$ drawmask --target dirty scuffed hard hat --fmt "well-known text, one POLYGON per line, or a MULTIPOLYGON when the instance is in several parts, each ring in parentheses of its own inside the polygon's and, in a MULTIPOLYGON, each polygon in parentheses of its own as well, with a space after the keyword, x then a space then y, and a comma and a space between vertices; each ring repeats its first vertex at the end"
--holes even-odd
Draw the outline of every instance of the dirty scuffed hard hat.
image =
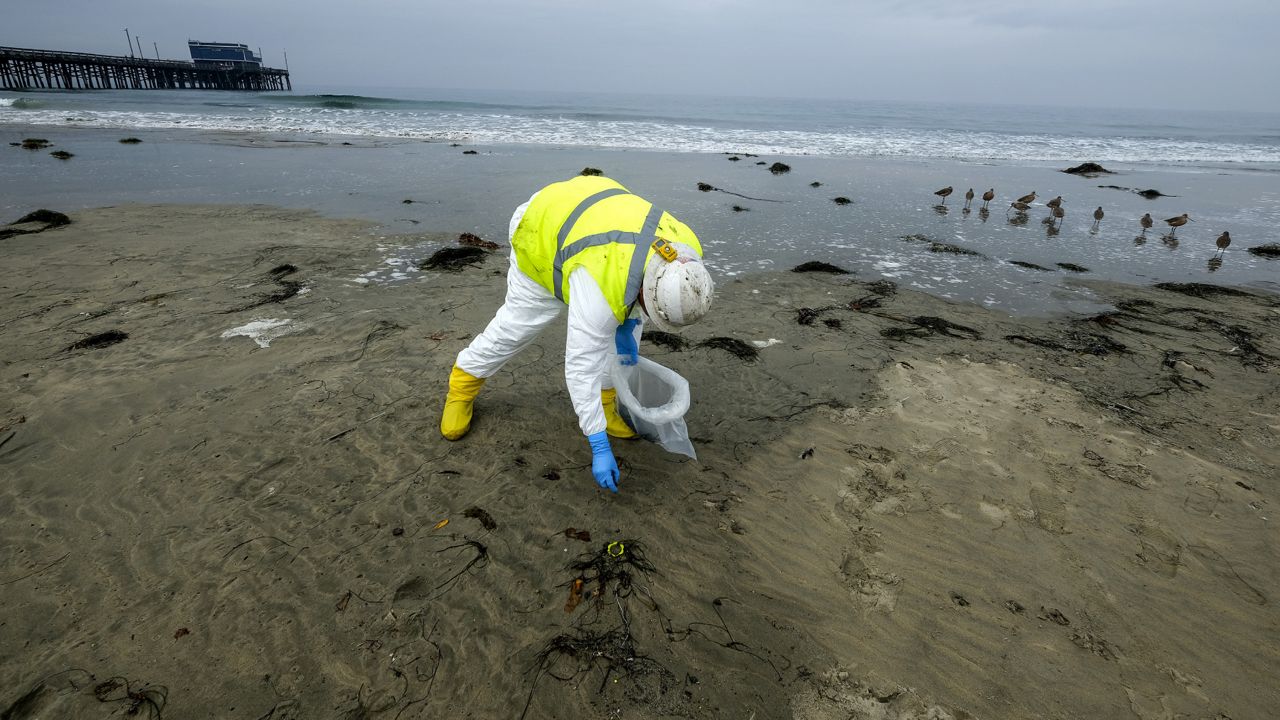
POLYGON ((650 259, 644 275, 642 289, 646 319, 659 330, 674 331, 698 321, 706 314, 710 307, 714 289, 714 284, 699 255, 688 245, 674 243, 670 246, 676 250, 676 258, 669 261, 657 252, 650 259))

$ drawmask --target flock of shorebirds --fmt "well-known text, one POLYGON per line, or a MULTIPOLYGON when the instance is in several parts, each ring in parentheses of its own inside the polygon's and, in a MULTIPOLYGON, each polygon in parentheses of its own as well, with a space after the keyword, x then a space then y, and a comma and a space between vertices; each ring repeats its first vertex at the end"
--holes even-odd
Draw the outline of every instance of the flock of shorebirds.
MULTIPOLYGON (((1049 217, 1045 219, 1047 224, 1057 223, 1059 227, 1066 213, 1063 207, 1063 199, 1060 195, 1044 203, 1050 212, 1049 217)), ((1008 212, 1014 212, 1025 215, 1037 198, 1037 193, 1034 191, 1012 202, 1008 212)), ((1186 212, 1181 215, 1165 219, 1164 223, 1170 228, 1169 238, 1176 237, 1176 230, 1192 220, 1186 212)), ((1229 232, 1225 231, 1215 241, 1220 252, 1225 251, 1232 241, 1229 232)), ((1139 220, 1142 236, 1155 224, 1149 212, 1139 220)), ((1105 215, 1103 208, 1099 205, 1093 213, 1094 223, 1092 229, 1096 230, 1100 225, 1105 215)), ((941 197, 943 206, 954 190, 951 185, 933 192, 936 196, 941 197)), ((993 188, 983 193, 981 197, 983 202, 981 209, 986 211, 990 202, 996 197, 993 188)), ((964 212, 968 212, 975 197, 974 189, 970 188, 965 194, 964 212)))

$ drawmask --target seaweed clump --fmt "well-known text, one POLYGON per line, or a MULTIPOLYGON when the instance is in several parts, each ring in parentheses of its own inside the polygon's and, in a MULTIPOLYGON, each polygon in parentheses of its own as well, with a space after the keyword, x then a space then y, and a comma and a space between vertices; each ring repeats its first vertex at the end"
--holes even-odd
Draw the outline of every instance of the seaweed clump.
POLYGON ((51 143, 47 139, 39 138, 27 138, 21 141, 20 145, 23 149, 32 150, 40 150, 51 146, 51 143))
POLYGON ((981 257, 986 257, 983 253, 956 245, 948 243, 938 242, 932 242, 929 248, 929 252, 938 253, 943 253, 972 256, 981 257))
POLYGON ((1030 262, 1017 260, 1010 260, 1009 263, 1010 264, 1028 269, 1047 272, 1052 272, 1051 268, 1047 268, 1030 262))
POLYGON ((68 216, 60 212, 43 209, 38 209, 20 218, 12 224, 16 225, 20 224, 38 222, 46 224, 46 229, 68 225, 72 222, 68 216))
POLYGON ((128 334, 122 331, 113 329, 105 332, 96 334, 82 339, 72 344, 65 349, 66 352, 83 349, 96 349, 110 346, 122 342, 128 338, 128 334))
POLYGON ((833 202, 838 205, 843 206, 851 204, 853 202, 850 198, 843 196, 839 196, 835 198, 834 197, 833 202))
POLYGON ((652 330, 647 330, 642 333, 641 341, 646 341, 666 348, 672 351, 680 351, 686 348, 688 343, 685 339, 676 334, 662 331, 652 330))
POLYGON ((804 273, 819 272, 833 274, 846 275, 851 273, 847 270, 831 264, 819 261, 808 261, 793 268, 791 272, 800 273, 804 273))
POLYGON ((604 174, 600 169, 591 167, 585 167, 580 173, 581 176, 601 176, 604 174))
POLYGON ((438 270, 452 272, 459 272, 466 267, 482 263, 487 255, 485 250, 474 247, 448 247, 438 251, 419 263, 419 269, 428 270, 438 270))
POLYGON ((1071 272, 1082 273, 1091 272, 1088 268, 1072 263, 1055 263, 1058 267, 1071 272))
POLYGON ((1085 176, 1091 176, 1101 174, 1114 174, 1097 163, 1091 162, 1086 162, 1074 167, 1071 167, 1061 171, 1068 174, 1073 174, 1085 176))
POLYGON ((491 251, 496 250, 500 247, 497 243, 485 240, 474 234, 469 232, 464 232, 459 235, 458 241, 460 245, 479 248, 491 251))
POLYGON ((725 337, 714 337, 699 343, 699 347, 704 347, 723 350, 742 360, 753 361, 758 358, 758 351, 744 342, 735 338, 725 337))
POLYGON ((63 150, 57 150, 50 153, 52 157, 62 160, 67 160, 75 156, 74 154, 63 150))
POLYGON ((1271 243, 1258 246, 1247 248, 1247 252, 1257 256, 1271 258, 1280 258, 1280 243, 1271 243))
POLYGON ((141 139, 134 137, 129 137, 118 140, 122 144, 136 144, 143 143, 141 139))
MULTIPOLYGON (((569 601, 565 606, 566 612, 573 612, 584 599, 592 599, 597 614, 607 598, 611 597, 617 601, 621 623, 603 632, 582 627, 553 637, 540 650, 528 672, 533 675, 530 691, 521 718, 526 717, 539 681, 545 674, 563 682, 575 682, 598 668, 603 670, 600 691, 607 687, 610 679, 625 683, 622 689, 625 696, 633 702, 651 704, 661 700, 679 686, 676 676, 660 663, 641 652, 630 627, 630 614, 626 609, 626 602, 637 590, 636 582, 656 572, 638 541, 628 539, 603 544, 598 551, 580 556, 567 566, 576 576, 566 584, 569 588, 569 601)), ((653 608, 658 607, 641 587, 647 603, 653 608)))
POLYGON ((771 173, 775 175, 779 175, 788 173, 791 171, 791 167, 785 163, 775 162, 768 168, 771 173))
POLYGON ((1073 331, 1065 334, 1058 339, 1040 337, 1017 334, 1006 335, 1005 340, 1012 342, 1020 342, 1048 349, 1098 356, 1104 356, 1114 353, 1128 353, 1127 347, 1107 336, 1073 331))
POLYGON ((1209 299, 1220 296, 1239 297, 1252 297, 1252 294, 1238 289, 1203 283, 1188 283, 1165 282, 1155 284, 1154 288, 1205 299, 1209 299))

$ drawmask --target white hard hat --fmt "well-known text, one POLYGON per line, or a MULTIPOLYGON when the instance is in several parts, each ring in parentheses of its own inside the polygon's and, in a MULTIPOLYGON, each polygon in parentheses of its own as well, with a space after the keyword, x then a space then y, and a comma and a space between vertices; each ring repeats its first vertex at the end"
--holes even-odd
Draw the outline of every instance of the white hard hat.
POLYGON ((673 331, 682 326, 690 325, 703 317, 709 309, 715 285, 699 255, 688 245, 672 243, 672 247, 677 251, 676 259, 669 261, 656 252, 650 260, 644 275, 642 289, 646 319, 660 330, 673 331))

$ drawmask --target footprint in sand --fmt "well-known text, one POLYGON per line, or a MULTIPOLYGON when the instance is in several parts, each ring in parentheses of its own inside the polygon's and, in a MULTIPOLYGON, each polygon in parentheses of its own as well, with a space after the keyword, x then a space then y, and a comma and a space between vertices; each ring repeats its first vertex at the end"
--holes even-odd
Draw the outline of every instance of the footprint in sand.
POLYGON ((1267 597, 1240 576, 1229 561, 1214 549, 1206 545, 1188 545, 1187 548, 1209 568, 1216 576, 1222 580, 1231 591, 1249 603, 1257 605, 1265 605, 1268 601, 1267 597))
POLYGON ((946 707, 934 704, 920 697, 916 691, 900 686, 889 689, 882 683, 872 683, 851 678, 849 672, 832 670, 810 680, 809 686, 802 688, 790 699, 791 720, 911 720, 927 718, 931 720, 954 720, 968 715, 954 713, 946 707))
POLYGON ((1181 564, 1182 546, 1176 537, 1155 523, 1145 522, 1138 525, 1132 525, 1126 528, 1137 537, 1140 547, 1135 556, 1135 561, 1140 565, 1165 577, 1172 578, 1176 576, 1178 568, 1181 564))
POLYGON ((892 612, 896 606, 902 579, 896 575, 880 573, 866 562, 861 554, 849 550, 844 556, 837 574, 841 585, 848 589, 857 601, 867 609, 873 611, 892 612))

